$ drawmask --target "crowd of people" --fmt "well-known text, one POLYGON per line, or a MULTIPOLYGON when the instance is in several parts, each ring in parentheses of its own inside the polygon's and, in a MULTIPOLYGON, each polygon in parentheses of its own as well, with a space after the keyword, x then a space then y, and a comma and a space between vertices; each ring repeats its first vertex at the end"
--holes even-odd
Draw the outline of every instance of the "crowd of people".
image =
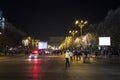
POLYGON ((119 59, 120 55, 120 49, 106 49, 96 50, 91 53, 92 52, 88 49, 84 49, 86 50, 66 50, 64 54, 65 54, 65 58, 67 58, 66 61, 66 66, 68 66, 70 61, 72 62, 73 61, 80 61, 80 59, 83 63, 87 63, 90 62, 90 58, 94 56, 92 55, 95 55, 95 58, 100 58, 98 57, 102 58, 106 58, 110 59, 118 57, 119 59), (68 56, 69 54, 69 58, 68 56))
POLYGON ((66 63, 66 67, 70 66, 70 62, 75 61, 83 61, 83 63, 91 62, 90 61, 90 50, 86 50, 82 51, 84 50, 77 50, 79 51, 75 50, 77 51, 72 50, 74 51, 66 50, 65 53, 64 52, 66 62, 64 63, 66 63))
POLYGON ((95 56, 96 58, 100 56, 102 57, 106 57, 111 58, 115 56, 119 56, 118 57, 120 56, 120 49, 111 49, 107 50, 103 49, 101 50, 97 50, 93 53, 95 53, 95 56))

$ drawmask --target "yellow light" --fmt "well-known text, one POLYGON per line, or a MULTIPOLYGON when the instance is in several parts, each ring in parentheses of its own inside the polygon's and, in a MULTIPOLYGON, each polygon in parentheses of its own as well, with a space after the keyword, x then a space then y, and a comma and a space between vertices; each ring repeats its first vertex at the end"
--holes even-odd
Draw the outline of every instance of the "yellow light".
POLYGON ((75 23, 76 24, 80 23, 79 22, 78 19, 75 23))
POLYGON ((84 24, 87 24, 89 22, 85 21, 84 24))
POLYGON ((83 23, 83 20, 81 20, 81 23, 83 23))
POLYGON ((68 32, 71 33, 71 31, 68 32))

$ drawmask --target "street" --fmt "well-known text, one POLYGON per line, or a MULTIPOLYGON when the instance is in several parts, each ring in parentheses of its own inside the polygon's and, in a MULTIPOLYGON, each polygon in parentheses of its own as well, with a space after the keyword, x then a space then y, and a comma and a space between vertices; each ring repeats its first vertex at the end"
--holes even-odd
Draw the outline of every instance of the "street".
POLYGON ((50 55, 43 56, 39 56, 37 60, 31 59, 33 60, 30 60, 26 57, 23 55, 19 55, 21 56, 0 56, 0 80, 120 80, 120 64, 103 63, 103 62, 95 60, 91 60, 91 62, 89 63, 82 63, 82 61, 74 61, 70 63, 70 67, 66 68, 65 65, 65 60, 63 56, 48 56, 50 55))

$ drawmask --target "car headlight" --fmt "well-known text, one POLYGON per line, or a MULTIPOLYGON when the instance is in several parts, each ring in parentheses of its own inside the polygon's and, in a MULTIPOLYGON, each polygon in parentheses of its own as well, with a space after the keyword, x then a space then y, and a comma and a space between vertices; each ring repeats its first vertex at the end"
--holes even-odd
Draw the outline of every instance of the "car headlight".
POLYGON ((37 56, 34 57, 37 58, 37 56))
POLYGON ((31 55, 28 57, 31 58, 31 55))

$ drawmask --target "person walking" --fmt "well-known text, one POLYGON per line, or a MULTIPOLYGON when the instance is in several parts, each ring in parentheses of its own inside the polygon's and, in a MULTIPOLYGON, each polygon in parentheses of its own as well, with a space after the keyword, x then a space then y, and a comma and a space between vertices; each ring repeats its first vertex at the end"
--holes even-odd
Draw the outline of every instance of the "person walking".
POLYGON ((73 61, 72 56, 73 58, 73 53, 74 52, 70 51, 70 61, 73 61))
POLYGON ((77 61, 80 61, 81 59, 81 53, 80 49, 77 53, 77 61))
POLYGON ((87 62, 86 61, 86 56, 87 58, 86 53, 86 51, 83 51, 82 54, 83 59, 83 63, 87 62))
POLYGON ((69 67, 70 65, 69 59, 70 57, 70 53, 68 49, 65 53, 65 58, 66 62, 65 63, 66 67, 69 67))

